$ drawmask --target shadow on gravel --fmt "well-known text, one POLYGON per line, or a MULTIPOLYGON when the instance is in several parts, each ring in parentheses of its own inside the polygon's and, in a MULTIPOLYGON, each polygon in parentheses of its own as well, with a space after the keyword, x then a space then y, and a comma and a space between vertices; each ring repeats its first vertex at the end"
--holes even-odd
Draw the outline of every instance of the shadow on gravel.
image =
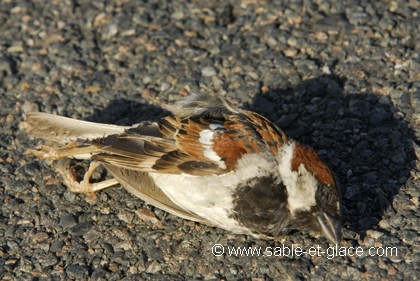
POLYGON ((159 119, 169 114, 169 113, 160 107, 151 104, 145 103, 141 103, 141 100, 138 101, 134 100, 127 100, 119 99, 111 102, 109 106, 102 110, 98 110, 87 120, 89 121, 112 124, 121 125, 132 125, 140 122, 149 120, 154 121, 159 119))
POLYGON ((286 132, 288 136, 316 149, 321 158, 326 161, 335 174, 341 188, 343 200, 342 205, 343 218, 345 227, 360 234, 362 240, 366 230, 374 228, 385 212, 395 212, 392 207, 392 199, 409 177, 409 173, 414 167, 415 154, 409 139, 415 139, 413 134, 405 120, 393 118, 396 110, 388 100, 375 95, 360 95, 343 93, 343 81, 336 77, 328 76, 306 81, 294 89, 279 89, 260 94, 255 97, 249 108, 264 115, 273 121, 286 132))
MULTIPOLYGON (((393 118, 397 110, 385 99, 379 100, 381 96, 371 95, 343 94, 343 81, 336 77, 328 76, 306 81, 294 89, 278 89, 258 94, 251 104, 244 106, 264 115, 273 121, 291 137, 306 145, 312 146, 335 173, 341 188, 343 200, 342 207, 345 228, 358 233, 363 240, 366 230, 374 228, 385 212, 395 212, 391 205, 393 197, 405 183, 414 164, 414 152, 409 141, 415 137, 405 120, 393 118)), ((105 109, 97 112, 91 116, 90 121, 124 125, 128 125, 147 120, 156 120, 168 114, 162 108, 148 104, 125 100, 115 100, 105 109)))

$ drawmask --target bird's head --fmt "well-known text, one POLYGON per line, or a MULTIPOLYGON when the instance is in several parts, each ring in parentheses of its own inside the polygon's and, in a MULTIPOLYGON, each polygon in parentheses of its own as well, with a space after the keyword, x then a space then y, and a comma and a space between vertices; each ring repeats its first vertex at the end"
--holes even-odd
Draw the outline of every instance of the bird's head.
POLYGON ((335 244, 339 243, 341 236, 340 193, 333 175, 327 166, 318 156, 312 148, 303 146, 295 142, 291 141, 285 145, 279 155, 279 171, 283 182, 287 190, 287 202, 289 210, 292 216, 292 226, 316 231, 321 233, 330 241, 335 244))

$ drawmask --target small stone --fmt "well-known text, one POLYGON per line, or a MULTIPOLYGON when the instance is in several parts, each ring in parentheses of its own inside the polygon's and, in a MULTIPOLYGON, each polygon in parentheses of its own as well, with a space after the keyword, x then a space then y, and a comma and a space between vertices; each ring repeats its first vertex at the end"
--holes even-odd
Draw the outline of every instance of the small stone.
POLYGON ((398 270, 393 266, 392 265, 388 265, 387 270, 388 275, 390 276, 394 276, 398 274, 398 270))
POLYGON ((369 236, 365 236, 364 240, 363 242, 364 246, 369 247, 373 246, 375 241, 374 240, 373 238, 369 236))
POLYGON ((88 242, 92 242, 97 241, 102 237, 102 233, 94 229, 91 230, 83 236, 86 241, 88 242))
POLYGON ((276 39, 272 37, 269 37, 267 41, 267 43, 268 45, 273 47, 277 46, 278 43, 276 39))
POLYGON ((210 66, 206 66, 208 67, 204 67, 201 72, 202 76, 207 77, 211 77, 216 75, 217 73, 215 68, 210 66))
POLYGON ((368 229, 370 228, 377 223, 377 219, 374 217, 366 217, 359 220, 358 221, 358 227, 361 229, 368 229))
POLYGON ((167 90, 171 87, 171 84, 166 82, 165 82, 161 84, 160 90, 161 92, 165 92, 167 90))
POLYGON ((345 194, 344 192, 344 197, 348 199, 351 199, 358 198, 358 196, 361 192, 361 190, 359 186, 358 185, 355 185, 347 187, 345 194))
POLYGON ((329 67, 330 66, 324 65, 322 68, 322 73, 329 75, 331 75, 331 71, 329 67))
POLYGON ((324 41, 328 40, 328 34, 324 32, 320 31, 319 31, 315 33, 315 38, 319 41, 324 41))
POLYGON ((88 269, 86 266, 76 265, 71 265, 66 268, 66 272, 70 278, 71 277, 77 279, 86 279, 88 276, 88 269))
POLYGON ((64 229, 62 230, 67 230, 72 227, 76 225, 77 223, 76 218, 71 214, 64 214, 60 219, 59 225, 64 229))
POLYGON ((389 97, 387 96, 381 96, 378 101, 380 104, 389 105, 391 105, 391 101, 389 97))
POLYGON ((101 91, 101 87, 98 85, 90 85, 85 88, 85 92, 92 94, 95 94, 101 91))
POLYGON ((35 163, 30 163, 24 166, 24 169, 26 173, 30 176, 35 177, 39 172, 40 168, 38 163, 34 162, 35 163))
POLYGON ((39 109, 39 105, 36 103, 28 101, 25 101, 23 105, 22 104, 22 109, 25 113, 30 112, 37 112, 41 109, 39 109))
POLYGON ((252 78, 252 79, 257 80, 258 78, 258 74, 254 72, 249 72, 246 74, 252 78))
POLYGON ((380 223, 378 223, 380 227, 384 229, 388 229, 389 227, 390 226, 388 221, 384 219, 380 221, 378 222, 380 223))
POLYGON ((377 239, 381 237, 382 235, 383 237, 383 233, 382 233, 378 231, 372 230, 368 230, 366 233, 366 234, 375 239, 377 239))
POLYGON ((144 84, 148 84, 152 82, 153 81, 152 77, 148 76, 150 75, 146 75, 142 77, 142 81, 144 84))
POLYGON ((373 112, 370 117, 370 122, 375 125, 377 124, 381 124, 385 121, 391 118, 391 113, 382 108, 375 108, 373 111, 373 112))
POLYGON ((134 29, 128 29, 130 30, 126 30, 122 32, 121 31, 121 36, 132 36, 136 34, 136 30, 134 29))
POLYGON ((3 71, 9 75, 11 75, 14 71, 13 72, 14 67, 14 63, 10 58, 6 57, 0 57, 0 72, 4 72, 3 71))
POLYGON ((161 270, 161 266, 157 261, 153 261, 148 267, 147 265, 146 272, 151 273, 155 273, 161 270))
POLYGON ((123 241, 121 242, 116 244, 115 247, 117 249, 121 249, 125 250, 125 251, 133 249, 132 248, 132 243, 129 241, 123 241))
POLYGON ((171 19, 172 18, 176 20, 182 20, 185 16, 184 12, 181 10, 175 12, 171 15, 171 19))
POLYGON ((267 85, 263 85, 261 88, 261 90, 264 94, 265 93, 269 91, 269 87, 267 85))
POLYGON ((141 208, 143 209, 137 209, 135 212, 136 214, 142 221, 151 223, 156 227, 161 228, 165 227, 163 225, 156 216, 153 212, 147 209, 141 208))
POLYGON ((55 253, 62 250, 62 249, 65 244, 63 240, 57 240, 59 241, 53 241, 55 242, 51 243, 50 250, 52 253, 55 253))
POLYGON ((97 27, 98 26, 105 24, 110 18, 110 16, 108 16, 104 13, 101 13, 97 15, 93 21, 93 26, 97 27))
POLYGON ((146 88, 142 91, 142 97, 148 100, 152 100, 156 98, 157 94, 155 90, 146 88))
POLYGON ((297 40, 294 38, 290 38, 287 40, 287 44, 292 47, 296 47, 297 45, 297 40))
POLYGON ((122 240, 126 240, 130 238, 130 236, 129 231, 128 233, 125 229, 119 228, 113 228, 112 231, 113 234, 117 237, 122 240))
POLYGON ((110 255, 114 254, 115 250, 114 252, 114 245, 112 245, 108 243, 105 242, 103 245, 103 246, 107 253, 112 254, 110 255))
POLYGON ((20 53, 24 51, 23 47, 20 45, 16 45, 9 47, 7 50, 8 53, 20 53))
POLYGON ((93 193, 90 193, 86 194, 85 199, 85 201, 91 205, 95 205, 98 201, 99 199, 97 195, 98 194, 91 192, 93 193))
POLYGON ((116 264, 117 263, 112 262, 108 265, 108 269, 113 272, 117 271, 117 269, 118 271, 120 267, 116 264))
POLYGON ((46 233, 44 232, 40 232, 36 234, 35 234, 33 238, 33 240, 35 243, 39 243, 48 239, 49 237, 50 236, 46 233))
POLYGON ((135 274, 139 272, 137 267, 135 266, 130 266, 129 271, 131 274, 135 274))
POLYGON ((189 95, 189 91, 184 87, 184 88, 179 89, 178 94, 183 97, 185 97, 189 95))
POLYGON ((89 232, 93 225, 91 222, 85 222, 76 225, 69 229, 69 231, 72 235, 81 236, 89 232))
POLYGON ((118 216, 118 218, 126 223, 131 223, 133 219, 134 215, 133 214, 125 213, 120 213, 116 216, 118 216))
POLYGON ((296 49, 292 48, 288 48, 284 50, 284 55, 287 57, 292 57, 296 56, 298 51, 296 49))
POLYGON ((419 197, 415 196, 412 196, 410 200, 416 207, 417 208, 419 207, 420 203, 419 197))
POLYGON ((106 34, 106 38, 109 39, 115 36, 118 32, 118 26, 115 24, 110 24, 108 27, 107 33, 106 34))
POLYGON ((377 181, 378 175, 379 174, 375 171, 371 171, 373 172, 369 172, 365 174, 364 174, 363 178, 368 182, 372 182, 370 183, 377 181))
POLYGON ((397 164, 401 164, 405 163, 405 159, 403 155, 401 154, 397 154, 392 157, 392 161, 397 164))

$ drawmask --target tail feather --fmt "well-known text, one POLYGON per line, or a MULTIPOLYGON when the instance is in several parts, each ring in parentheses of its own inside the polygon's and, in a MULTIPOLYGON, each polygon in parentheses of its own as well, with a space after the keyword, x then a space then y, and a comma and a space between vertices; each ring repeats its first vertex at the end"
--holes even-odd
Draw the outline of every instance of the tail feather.
POLYGON ((120 126, 83 121, 41 112, 30 112, 32 113, 27 113, 28 133, 33 136, 48 139, 67 141, 72 141, 80 139, 90 139, 99 138, 114 134, 120 134, 131 127, 120 126))

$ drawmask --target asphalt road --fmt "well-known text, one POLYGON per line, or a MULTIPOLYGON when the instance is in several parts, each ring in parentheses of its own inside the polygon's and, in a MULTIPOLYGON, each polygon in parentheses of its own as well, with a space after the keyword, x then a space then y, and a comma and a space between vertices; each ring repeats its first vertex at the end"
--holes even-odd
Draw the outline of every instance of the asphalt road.
POLYGON ((342 280, 416 280, 419 273, 420 101, 420 7, 418 1, 256 1, 146 1, 46 1, 0 0, 0 280, 84 279, 99 280, 182 279, 275 280, 283 279, 342 280), (334 253, 325 240, 305 233, 296 233, 278 241, 263 241, 182 220, 145 204, 119 186, 88 196, 70 193, 47 164, 24 154, 25 150, 39 143, 25 135, 25 112, 42 111, 83 119, 116 124, 129 124, 164 116, 162 106, 194 91, 212 92, 226 96, 233 102, 261 113, 279 125, 289 136, 315 148, 336 174, 342 188, 344 225, 342 247, 360 247, 360 252, 334 253), (232 251, 236 247, 261 249, 261 253, 235 255, 232 251), (286 248, 299 247, 307 253, 286 255, 286 248))

